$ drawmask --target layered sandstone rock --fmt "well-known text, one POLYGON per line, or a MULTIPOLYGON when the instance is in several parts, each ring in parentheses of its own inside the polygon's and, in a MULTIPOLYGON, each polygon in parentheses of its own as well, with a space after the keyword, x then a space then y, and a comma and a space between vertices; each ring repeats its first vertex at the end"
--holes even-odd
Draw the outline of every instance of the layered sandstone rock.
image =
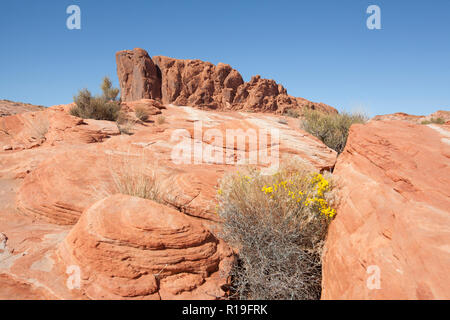
POLYGON ((331 223, 325 249, 323 267, 323 299, 448 299, 450 295, 450 278, 447 271, 450 264, 450 228, 450 126, 418 125, 403 121, 386 121, 372 121, 365 125, 352 125, 345 151, 339 156, 334 172, 340 181, 339 188, 341 200, 335 220, 331 223))
POLYGON ((0 146, 3 145, 3 150, 19 150, 30 149, 41 145, 80 144, 100 142, 114 135, 120 134, 116 124, 110 121, 87 119, 82 119, 69 115, 68 110, 72 105, 66 107, 62 106, 54 106, 38 112, 28 112, 0 118, 0 146))
POLYGON ((135 49, 131 51, 122 51, 117 53, 118 74, 122 91, 122 101, 128 101, 149 98, 160 99, 165 104, 172 104, 182 106, 192 106, 205 109, 234 110, 239 110, 255 112, 274 112, 282 114, 288 110, 295 110, 299 113, 306 109, 316 109, 326 112, 337 112, 334 108, 322 103, 314 103, 302 98, 298 98, 288 95, 284 87, 273 80, 263 79, 259 76, 252 77, 251 81, 245 83, 239 72, 227 64, 220 63, 216 65, 198 60, 185 60, 159 56, 149 58, 145 51, 141 49, 135 49), (145 60, 146 72, 135 72, 132 77, 128 76, 133 69, 141 70, 145 60), (136 83, 147 83, 148 86, 138 86, 140 90, 134 90, 136 83), (158 68, 153 68, 153 62, 158 68), (160 97, 155 93, 160 92, 160 97))
POLYGON ((161 110, 166 108, 157 100, 151 99, 141 99, 136 101, 122 102, 121 105, 121 110, 125 112, 133 112, 140 108, 141 109, 145 110, 148 114, 149 115, 153 115, 162 114, 161 110))
POLYGON ((138 48, 137 49, 121 51, 116 54, 117 70, 121 92, 121 97, 122 101, 130 101, 142 99, 161 99, 161 78, 158 70, 146 51, 138 48))
POLYGON ((224 243, 216 238, 198 221, 175 210, 149 200, 123 195, 116 195, 97 202, 85 211, 79 221, 71 231, 63 243, 59 251, 65 265, 76 265, 81 267, 82 289, 90 299, 213 299, 224 295, 222 288, 226 283, 226 269, 232 261, 232 250, 224 243))
POLYGON ((405 113, 401 112, 390 114, 382 115, 378 115, 373 118, 373 120, 398 120, 407 121, 415 123, 421 123, 427 121, 435 120, 438 119, 442 119, 444 123, 450 121, 450 111, 440 110, 426 116, 416 115, 412 115, 405 113))
POLYGON ((38 106, 27 103, 17 102, 8 100, 0 99, 0 117, 8 116, 32 111, 40 111, 44 109, 44 107, 42 106, 38 106))
MULTIPOLYGON (((53 154, 48 153, 47 158, 27 174, 17 193, 17 208, 27 215, 57 224, 74 224, 84 210, 103 197, 117 192, 117 183, 113 178, 131 170, 136 173, 159 176, 164 202, 190 215, 216 221, 215 206, 216 188, 218 181, 224 173, 235 170, 239 160, 245 160, 239 165, 245 165, 251 154, 266 152, 268 156, 267 163, 259 162, 261 166, 276 165, 282 157, 297 157, 319 169, 328 169, 333 167, 337 154, 315 138, 299 129, 297 118, 286 124, 278 122, 280 118, 276 116, 256 113, 248 114, 233 112, 218 112, 204 111, 188 107, 179 107, 170 106, 161 110, 166 120, 165 124, 158 126, 136 125, 134 135, 112 136, 102 143, 90 144, 71 144, 69 148, 53 154), (257 137, 268 128, 272 128, 279 133, 279 140, 271 140, 267 134, 267 144, 250 144, 248 139, 244 145, 237 145, 231 150, 227 145, 225 139, 228 132, 247 134, 253 132, 257 137), (179 163, 173 159, 173 151, 182 147, 189 147, 188 158, 179 163), (197 161, 194 157, 194 146, 197 142, 203 144, 203 157, 197 161), (208 133, 221 133, 221 140, 208 137, 208 133), (174 133, 184 130, 188 137, 184 140, 174 133), (196 135, 194 124, 202 124, 200 136, 196 135), (211 159, 207 157, 211 154, 222 155, 220 159, 211 159)), ((5 170, 10 171, 12 166, 23 160, 16 158, 8 164, 13 155, 9 156, 5 155, 5 170)), ((38 153, 41 148, 37 148, 34 154, 25 157, 39 159, 46 154, 38 153)), ((50 140, 43 145, 66 148, 67 143, 49 144, 50 140)), ((72 131, 68 129, 60 132, 62 137, 71 135, 72 131)), ((29 165, 19 171, 24 172, 29 165)), ((60 119, 56 116, 50 119, 60 119)), ((60 113, 65 114, 61 108, 60 113)))

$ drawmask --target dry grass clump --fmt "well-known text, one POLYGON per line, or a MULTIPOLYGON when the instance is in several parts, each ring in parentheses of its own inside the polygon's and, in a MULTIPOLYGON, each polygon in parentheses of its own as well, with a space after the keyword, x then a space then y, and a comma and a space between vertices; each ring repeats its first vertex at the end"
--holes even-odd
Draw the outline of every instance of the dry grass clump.
POLYGON ((345 112, 337 114, 329 114, 314 110, 306 110, 303 115, 304 117, 301 123, 301 128, 320 139, 324 144, 339 153, 343 151, 347 141, 349 130, 352 124, 359 123, 365 123, 368 119, 368 117, 362 113, 347 113, 345 112))
POLYGON ((284 111, 283 115, 288 116, 294 118, 299 118, 300 116, 299 112, 297 110, 293 109, 288 109, 284 111))
POLYGON ((238 250, 238 261, 231 269, 233 298, 244 299, 319 299, 321 292, 321 255, 324 241, 329 223, 336 213, 331 207, 333 203, 332 181, 329 177, 320 174, 300 163, 292 162, 283 166, 275 175, 264 175, 256 169, 249 169, 244 172, 226 176, 221 181, 218 196, 219 205, 217 211, 222 221, 219 236, 238 250))
POLYGON ((137 106, 135 110, 135 117, 144 122, 148 120, 149 116, 149 114, 146 108, 141 106, 137 106))
POLYGON ((91 119, 102 120, 116 121, 119 115, 120 109, 120 103, 116 100, 119 92, 118 89, 113 88, 110 80, 106 77, 105 77, 101 86, 103 93, 101 96, 93 96, 89 90, 85 89, 80 90, 78 94, 74 98, 75 106, 70 111, 71 115, 85 119, 87 118, 91 119))
POLYGON ((161 125, 165 123, 166 122, 166 118, 164 116, 160 115, 156 118, 156 123, 159 125, 161 125))
POLYGON ((431 124, 444 124, 445 122, 445 120, 444 119, 439 117, 440 118, 432 118, 429 120, 425 120, 420 123, 424 125, 431 124))
POLYGON ((121 134, 129 135, 133 135, 133 130, 136 124, 136 120, 130 118, 127 114, 127 113, 120 111, 116 121, 116 124, 121 134))
POLYGON ((112 171, 113 179, 118 193, 134 196, 159 202, 161 202, 161 192, 159 182, 155 173, 151 169, 147 160, 144 154, 137 156, 133 156, 129 154, 119 160, 118 166, 118 169, 112 171))

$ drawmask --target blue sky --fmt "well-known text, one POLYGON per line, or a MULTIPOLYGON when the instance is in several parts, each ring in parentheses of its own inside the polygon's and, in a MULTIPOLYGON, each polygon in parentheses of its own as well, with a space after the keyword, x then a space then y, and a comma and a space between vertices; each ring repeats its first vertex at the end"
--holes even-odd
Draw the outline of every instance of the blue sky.
POLYGON ((118 85, 115 61, 115 51, 137 47, 145 48, 152 55, 163 55, 178 58, 196 58, 214 63, 223 62, 229 64, 240 72, 246 81, 255 74, 274 79, 285 86, 289 94, 332 105, 341 110, 364 110, 371 115, 398 112, 417 114, 428 114, 439 109, 450 110, 450 0, 391 0, 387 1, 343 0, 290 1, 212 0, 173 1, 131 0, 126 1, 88 0, 48 0, 44 1, 2 0, 0 4, 0 98, 46 105, 69 103, 76 92, 85 87, 96 93, 103 76, 108 75, 118 85), (67 30, 66 25, 66 7, 75 3, 81 7, 81 30, 67 30), (381 8, 381 30, 369 30, 366 26, 366 8, 373 3, 381 8))

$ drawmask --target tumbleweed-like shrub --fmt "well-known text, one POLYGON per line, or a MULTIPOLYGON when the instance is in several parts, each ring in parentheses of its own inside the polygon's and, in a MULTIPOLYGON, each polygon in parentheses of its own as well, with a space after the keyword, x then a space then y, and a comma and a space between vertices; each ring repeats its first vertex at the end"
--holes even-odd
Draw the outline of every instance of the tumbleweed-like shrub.
POLYGON ((138 106, 135 110, 135 117, 144 122, 148 120, 149 118, 149 113, 145 107, 143 107, 138 106))
POLYGON ((283 166, 276 174, 264 175, 259 170, 253 169, 226 176, 221 180, 218 192, 218 205, 217 212, 222 222, 218 234, 228 243, 237 249, 238 253, 237 263, 231 268, 233 298, 242 299, 319 299, 321 292, 321 255, 324 241, 329 223, 336 213, 332 207, 334 199, 332 181, 328 175, 323 175, 300 163, 291 163, 283 166))
POLYGON ((339 153, 343 151, 347 141, 349 130, 352 124, 359 123, 364 123, 368 120, 367 116, 362 113, 350 113, 344 112, 337 114, 329 114, 314 110, 305 110, 301 124, 301 128, 304 130, 320 139, 325 145, 339 153))

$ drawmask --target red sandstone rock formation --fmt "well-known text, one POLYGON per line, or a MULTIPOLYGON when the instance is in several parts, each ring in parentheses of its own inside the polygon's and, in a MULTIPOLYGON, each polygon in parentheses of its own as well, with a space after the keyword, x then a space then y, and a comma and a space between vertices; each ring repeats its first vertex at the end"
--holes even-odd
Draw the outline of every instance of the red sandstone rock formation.
MULTIPOLYGON (((211 234, 210 228, 217 219, 215 209, 218 180, 226 173, 237 170, 238 166, 225 164, 225 160, 236 159, 261 150, 276 158, 271 152, 278 146, 280 157, 298 157, 320 169, 333 167, 337 154, 308 134, 299 129, 298 119, 287 119, 273 114, 205 111, 189 107, 163 106, 155 99, 123 102, 123 112, 132 113, 137 106, 161 112, 165 119, 164 123, 156 123, 157 115, 151 114, 148 123, 134 123, 131 135, 119 135, 116 124, 108 121, 84 120, 71 116, 68 112, 72 105, 51 107, 45 110, 0 118, 0 147, 0 275, 0 298, 86 299, 91 298, 148 299, 215 298, 223 295, 222 286, 226 280, 221 274, 230 258, 229 248, 211 234), (123 175, 123 160, 129 161, 131 169, 144 165, 143 174, 156 174, 160 183, 162 204, 118 194, 115 177, 123 175), (268 139, 268 144, 263 146, 246 143, 229 147, 206 135, 194 136, 194 126, 201 122, 204 132, 209 129, 226 134, 226 129, 239 130, 277 128, 280 134, 279 141, 268 139), (175 146, 195 145, 202 141, 204 150, 223 151, 223 162, 173 163, 171 154, 175 146), (73 289, 68 287, 70 268, 75 264, 81 269, 82 287, 73 289), (172 139, 174 131, 184 129, 191 136, 185 140, 172 139), (34 134, 33 127, 42 128, 46 130, 38 130, 40 139, 34 134), (125 255, 131 258, 122 261, 125 255)), ((268 164, 261 167, 271 170, 268 164)))
POLYGON ((226 284, 226 273, 224 269, 232 262, 232 250, 224 243, 213 236, 199 221, 180 212, 149 200, 123 195, 115 195, 97 202, 84 212, 78 223, 73 228, 63 243, 59 251, 65 264, 82 266, 83 289, 89 298, 98 299, 210 299, 223 296, 222 286, 226 284))
POLYGON ((378 115, 373 118, 373 120, 400 120, 407 121, 415 123, 421 123, 425 121, 429 121, 433 119, 441 119, 445 122, 450 121, 450 111, 438 110, 432 114, 425 116, 411 115, 406 113, 400 112, 391 114, 383 115, 378 115))
MULTIPOLYGON (((127 101, 150 97, 156 99, 160 98, 164 104, 171 104, 183 106, 192 106, 204 109, 237 110, 256 112, 272 112, 281 114, 290 109, 295 110, 300 113, 306 108, 311 109, 316 109, 326 112, 337 112, 334 108, 322 103, 314 103, 302 98, 296 98, 289 95, 284 87, 273 80, 263 79, 259 76, 252 77, 251 82, 244 82, 241 75, 229 65, 221 63, 216 65, 198 60, 185 60, 170 58, 162 56, 156 56, 150 59, 143 49, 135 49, 131 51, 122 51, 117 53, 118 74, 122 92, 122 100, 127 101), (130 81, 130 70, 140 69, 145 60, 146 72, 134 73, 130 81), (147 90, 134 90, 136 83, 148 83, 147 90), (136 52, 140 53, 138 59, 130 58, 137 56, 136 52), (160 90, 161 96, 154 94, 160 90), (153 68, 153 62, 158 68, 153 68), (130 94, 133 90, 135 94, 130 94)), ((144 87, 138 84, 139 89, 144 87)))
MULTIPOLYGON (((292 121, 292 125, 285 125, 278 122, 279 117, 259 114, 242 115, 235 112, 217 112, 197 110, 192 108, 167 106, 167 109, 158 109, 166 117, 166 123, 160 126, 138 127, 134 135, 109 138, 103 144, 77 145, 85 141, 70 139, 71 144, 60 142, 61 147, 71 146, 62 152, 50 156, 30 173, 26 174, 17 196, 17 206, 23 213, 58 224, 74 224, 82 212, 100 198, 117 191, 111 175, 119 170, 118 166, 122 158, 130 158, 134 161, 138 161, 144 157, 150 169, 164 180, 165 200, 174 207, 181 208, 191 215, 215 220, 214 209, 215 187, 217 181, 224 172, 235 169, 234 166, 226 165, 224 159, 222 164, 195 163, 174 164, 171 159, 171 152, 180 141, 172 141, 171 136, 175 130, 185 129, 191 136, 190 142, 194 145, 194 122, 201 121, 205 130, 217 130, 225 136, 227 130, 241 130, 245 133, 250 128, 256 132, 268 128, 280 129, 279 156, 299 157, 320 169, 330 168, 334 165, 336 153, 325 146, 315 138, 298 129, 298 121, 292 121)), ((89 127, 85 125, 78 125, 69 121, 82 121, 63 112, 54 112, 50 127, 54 127, 53 120, 66 119, 67 130, 59 131, 61 142, 73 135, 73 127, 89 127)), ((202 134, 205 148, 212 144, 218 144, 220 141, 210 141, 202 134)), ((43 145, 57 145, 53 138, 43 145)), ((249 147, 247 142, 245 153, 248 159, 249 147)), ((226 148, 224 140, 222 145, 217 147, 226 148)), ((222 149, 224 157, 227 149, 222 149)), ((268 145, 269 150, 275 145, 268 145)), ((127 103, 133 105, 140 102, 127 103)))
POLYGON ((17 102, 2 99, 1 101, 0 99, 0 117, 8 116, 26 112, 43 110, 45 108, 42 106, 38 106, 27 103, 17 102))
POLYGON ((132 101, 142 99, 161 99, 161 79, 156 67, 146 51, 139 48, 132 50, 121 51, 116 54, 117 70, 121 91, 121 97, 122 101, 132 101))
POLYGON ((450 278, 448 274, 450 233, 448 227, 450 223, 450 126, 418 125, 402 121, 372 121, 368 124, 352 126, 346 148, 338 159, 334 173, 340 180, 339 188, 341 199, 336 218, 331 224, 326 244, 323 267, 323 299, 448 299, 450 295, 450 278), (379 269, 380 286, 377 290, 376 273, 379 269))

